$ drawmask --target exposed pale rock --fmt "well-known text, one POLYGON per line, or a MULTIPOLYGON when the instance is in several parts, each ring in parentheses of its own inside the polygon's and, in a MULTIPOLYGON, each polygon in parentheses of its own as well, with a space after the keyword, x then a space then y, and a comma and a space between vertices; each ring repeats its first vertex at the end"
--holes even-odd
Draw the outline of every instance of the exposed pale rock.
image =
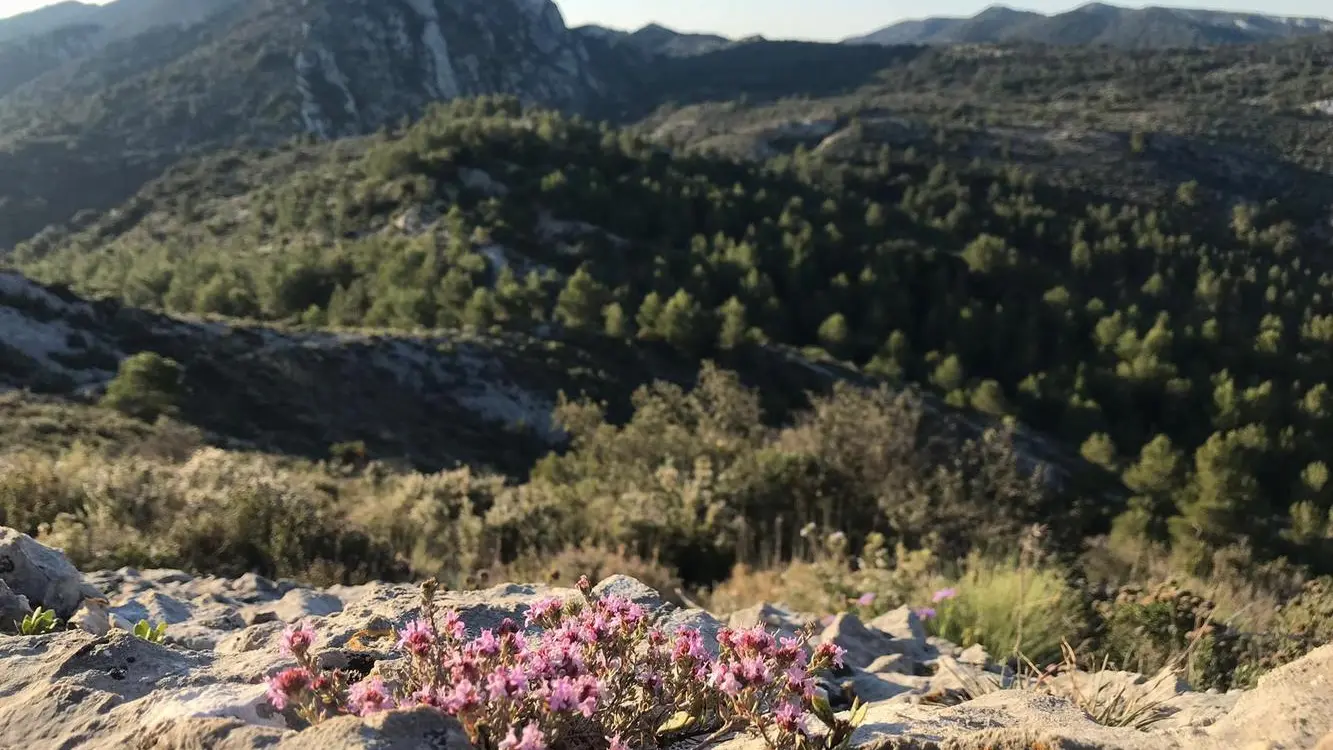
POLYGON ((985 648, 979 644, 974 644, 961 652, 957 657, 958 661, 967 664, 984 667, 991 663, 991 657, 985 648))
POLYGON ((923 622, 910 606, 903 606, 878 616, 867 623, 868 627, 884 632, 897 639, 905 639, 926 642, 928 635, 923 622))
POLYGON ((101 596, 101 592, 84 580, 82 575, 59 550, 42 545, 27 535, 7 527, 0 527, 0 577, 14 593, 25 597, 31 606, 43 606, 54 611, 62 619, 72 615, 84 598, 101 596))
POLYGON ((874 674, 896 673, 901 674, 914 674, 914 666, 910 658, 902 654, 886 654, 876 658, 871 664, 867 666, 865 671, 874 674))
POLYGON ((792 611, 780 605, 763 603, 732 613, 728 619, 728 626, 734 629, 743 629, 761 625, 773 632, 785 637, 795 637, 814 619, 792 611))
POLYGON ((0 579, 0 633, 8 633, 17 632, 22 621, 32 610, 26 597, 22 595, 14 593, 4 581, 0 579))
POLYGON ((870 666, 880 656, 897 653, 910 657, 910 652, 915 650, 916 641, 899 641, 879 630, 867 628, 855 615, 843 613, 837 616, 826 626, 818 638, 820 643, 834 643, 847 651, 845 661, 849 666, 863 668, 870 666))

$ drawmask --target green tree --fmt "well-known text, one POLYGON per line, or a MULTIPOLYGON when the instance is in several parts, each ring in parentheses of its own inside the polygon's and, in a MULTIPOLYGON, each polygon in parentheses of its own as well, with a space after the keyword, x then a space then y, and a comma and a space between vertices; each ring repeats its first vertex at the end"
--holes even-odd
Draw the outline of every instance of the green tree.
POLYGON ((602 312, 604 331, 607 336, 617 339, 625 339, 630 335, 628 318, 619 302, 612 302, 604 307, 602 312))
POLYGON ((462 321, 465 326, 476 331, 486 331, 494 325, 496 314, 496 303, 490 290, 484 287, 476 288, 462 313, 462 321))
POLYGON ((817 333, 818 338, 825 350, 837 357, 846 356, 849 334, 847 321, 841 313, 835 313, 827 318, 820 326, 817 333))
POLYGON ((663 312, 663 305, 660 296, 657 292, 651 292, 642 299, 635 321, 638 331, 638 337, 646 339, 660 338, 659 321, 663 312))
POLYGON ((583 267, 571 275, 557 299, 555 314, 558 321, 569 328, 579 330, 595 328, 602 323, 602 314, 609 292, 583 267))
POLYGON ((673 346, 684 352, 695 352, 703 338, 704 314, 702 308, 686 290, 680 289, 666 303, 658 320, 658 331, 660 336, 673 346))
POLYGON ((748 333, 748 325, 746 308, 740 300, 733 296, 719 309, 720 325, 718 340, 718 347, 723 350, 730 350, 741 346, 746 340, 748 333))
POLYGON ((116 376, 109 384, 100 404, 139 419, 152 420, 162 415, 176 414, 184 394, 183 370, 177 362, 153 352, 141 352, 127 358, 121 362, 116 376))

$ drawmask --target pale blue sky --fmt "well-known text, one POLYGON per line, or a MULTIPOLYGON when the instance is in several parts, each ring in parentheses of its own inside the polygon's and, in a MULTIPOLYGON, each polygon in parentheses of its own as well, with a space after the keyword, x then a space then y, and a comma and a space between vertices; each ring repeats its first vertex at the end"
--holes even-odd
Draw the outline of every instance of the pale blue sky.
MULTIPOLYGON (((994 0, 936 0, 926 3, 913 3, 900 0, 556 0, 570 25, 593 23, 619 28, 635 28, 654 21, 680 30, 715 32, 735 37, 759 34, 774 38, 836 39, 867 32, 903 19, 937 15, 970 15, 991 4, 994 0)), ((1287 15, 1333 16, 1328 0, 1160 0, 1156 2, 1122 2, 1117 4, 1138 6, 1154 4, 1287 15)), ((1010 6, 1050 13, 1081 5, 1084 0, 1015 0, 1010 6)), ((0 0, 0 18, 48 4, 49 0, 0 0)))

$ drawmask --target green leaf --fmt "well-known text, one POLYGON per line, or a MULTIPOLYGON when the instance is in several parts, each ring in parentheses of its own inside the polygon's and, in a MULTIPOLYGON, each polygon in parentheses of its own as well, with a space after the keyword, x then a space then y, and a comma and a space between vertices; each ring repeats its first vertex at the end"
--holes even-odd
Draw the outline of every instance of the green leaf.
POLYGON ((657 729, 657 734, 666 734, 681 731, 692 726, 697 722, 697 718, 688 712, 684 711, 678 711, 657 729))
POLYGON ((850 724, 854 727, 859 726, 863 723, 868 711, 868 704, 861 702, 859 698, 855 698, 852 708, 852 714, 850 720, 850 724))

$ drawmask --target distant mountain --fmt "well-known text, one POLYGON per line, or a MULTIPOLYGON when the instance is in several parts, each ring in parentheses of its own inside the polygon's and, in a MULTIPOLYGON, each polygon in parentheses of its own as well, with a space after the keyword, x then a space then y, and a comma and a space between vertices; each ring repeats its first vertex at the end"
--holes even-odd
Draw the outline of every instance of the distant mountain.
POLYGON ((366 133, 419 115, 429 103, 464 96, 506 94, 572 111, 586 111, 606 87, 596 69, 618 70, 614 58, 595 67, 580 35, 569 32, 555 3, 547 0, 285 0, 118 0, 103 6, 62 5, 0 22, 0 170, 0 251, 50 224, 68 221, 80 209, 102 210, 118 203, 184 154, 242 143, 270 145, 304 134, 327 138, 366 133))
POLYGON ((575 28, 575 32, 585 37, 615 45, 624 45, 653 56, 685 57, 703 54, 725 48, 737 42, 722 36, 706 34, 683 33, 658 24, 650 24, 633 32, 629 32, 592 25, 575 28))
POLYGON ((1324 33, 1333 31, 1333 21, 1319 18, 1291 18, 1258 14, 1158 7, 1131 9, 1100 3, 1091 3, 1067 12, 1050 16, 993 5, 972 18, 938 17, 904 21, 864 36, 847 39, 846 43, 887 45, 1028 42, 1064 45, 1102 45, 1125 48, 1199 47, 1226 44, 1242 44, 1324 33))

